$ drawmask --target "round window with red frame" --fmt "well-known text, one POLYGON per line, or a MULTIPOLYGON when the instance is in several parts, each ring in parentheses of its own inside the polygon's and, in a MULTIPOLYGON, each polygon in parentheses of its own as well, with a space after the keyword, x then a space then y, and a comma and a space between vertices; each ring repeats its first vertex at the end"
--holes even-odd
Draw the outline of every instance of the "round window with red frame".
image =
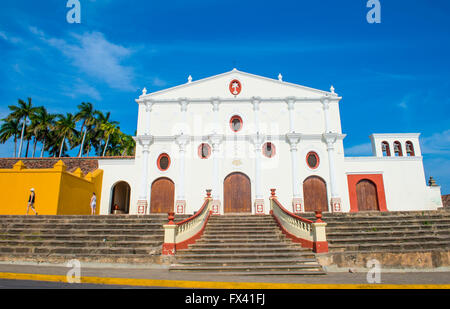
POLYGON ((263 145, 263 149, 262 150, 265 157, 271 158, 275 156, 276 152, 276 150, 274 144, 271 142, 267 142, 263 145))
POLYGON ((230 125, 231 129, 235 132, 239 132, 242 128, 243 126, 243 122, 241 117, 237 115, 234 115, 230 120, 230 125))
POLYGON ((157 160, 157 166, 160 171, 167 171, 169 168, 171 163, 170 156, 166 153, 164 153, 160 155, 157 160))
POLYGON ((229 89, 232 95, 233 94, 235 96, 239 95, 242 89, 242 85, 240 81, 236 79, 235 79, 231 81, 229 85, 229 89))
POLYGON ((210 157, 211 153, 211 147, 210 145, 206 143, 202 143, 198 148, 198 154, 201 159, 206 159, 210 157))
POLYGON ((316 169, 319 165, 320 161, 319 157, 317 153, 313 151, 312 151, 308 153, 306 157, 306 162, 309 168, 314 169, 316 169))

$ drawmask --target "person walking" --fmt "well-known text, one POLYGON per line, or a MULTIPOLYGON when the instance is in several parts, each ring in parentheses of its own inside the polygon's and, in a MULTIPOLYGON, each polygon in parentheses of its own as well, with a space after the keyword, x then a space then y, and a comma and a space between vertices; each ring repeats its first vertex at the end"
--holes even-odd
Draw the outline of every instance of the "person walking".
POLYGON ((34 207, 35 201, 36 196, 34 188, 32 188, 31 187, 30 192, 28 203, 26 215, 28 215, 30 207, 32 209, 36 216, 37 215, 38 215, 34 207))
POLYGON ((91 198, 90 204, 91 208, 91 215, 95 215, 96 205, 96 196, 95 192, 94 192, 91 198))

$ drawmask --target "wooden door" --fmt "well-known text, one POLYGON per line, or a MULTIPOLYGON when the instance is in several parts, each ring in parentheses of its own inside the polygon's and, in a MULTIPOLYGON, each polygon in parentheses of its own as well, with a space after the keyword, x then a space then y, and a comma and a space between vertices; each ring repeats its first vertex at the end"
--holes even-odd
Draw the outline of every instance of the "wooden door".
POLYGON ((303 192, 304 200, 305 212, 310 212, 319 211, 326 212, 328 211, 328 207, 327 190, 325 181, 321 178, 317 176, 311 176, 304 181, 303 186, 303 192))
POLYGON ((225 178, 224 183, 224 213, 251 213, 251 183, 249 178, 245 174, 239 173, 232 173, 225 178))
POLYGON ((358 208, 359 211, 379 211, 379 208, 376 185, 370 180, 365 179, 358 182, 356 186, 356 189, 358 208))
POLYGON ((166 213, 174 211, 174 198, 175 188, 174 184, 170 179, 166 178, 159 178, 153 182, 151 189, 151 198, 150 213, 166 213))

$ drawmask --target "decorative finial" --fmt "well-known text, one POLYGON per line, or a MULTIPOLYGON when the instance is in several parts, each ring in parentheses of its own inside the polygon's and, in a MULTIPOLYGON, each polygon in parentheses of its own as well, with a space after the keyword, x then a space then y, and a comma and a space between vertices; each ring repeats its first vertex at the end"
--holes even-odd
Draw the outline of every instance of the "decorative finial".
POLYGON ((334 89, 333 85, 331 85, 330 90, 332 94, 335 94, 335 87, 334 89))
POLYGON ((233 68, 233 71, 237 71, 237 69, 235 68, 233 68))
POLYGON ((144 86, 144 88, 142 92, 143 95, 146 95, 147 94, 147 90, 144 86))
POLYGON ((283 81, 282 77, 283 78, 282 74, 280 73, 279 72, 278 79, 281 83, 283 81))
POLYGON ((434 177, 430 177, 428 183, 429 186, 437 186, 436 181, 432 178, 434 177))
POLYGON ((191 83, 192 81, 192 77, 190 74, 188 78, 188 83, 191 83))

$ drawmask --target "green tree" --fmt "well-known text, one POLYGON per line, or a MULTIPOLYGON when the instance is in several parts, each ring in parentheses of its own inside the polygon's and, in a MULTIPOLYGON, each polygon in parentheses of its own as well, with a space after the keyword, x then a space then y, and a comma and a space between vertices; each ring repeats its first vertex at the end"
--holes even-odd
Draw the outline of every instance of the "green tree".
POLYGON ((95 123, 95 116, 96 112, 92 104, 88 102, 87 103, 83 102, 78 106, 79 111, 75 116, 75 121, 82 121, 82 124, 80 132, 82 132, 82 138, 80 148, 78 155, 78 157, 81 157, 83 152, 84 145, 88 129, 91 129, 93 124, 95 123))
POLYGON ((18 156, 17 155, 17 139, 21 132, 20 129, 20 123, 18 120, 14 119, 2 119, 3 123, 0 128, 0 143, 2 144, 6 143, 9 139, 13 137, 14 139, 14 157, 18 156))
POLYGON ((22 122, 22 126, 18 156, 21 157, 22 154, 23 140, 26 130, 27 121, 30 115, 32 115, 35 111, 37 109, 32 106, 32 99, 28 98, 27 102, 22 101, 24 100, 19 99, 18 102, 18 106, 11 105, 9 108, 11 112, 7 119, 14 119, 20 122, 22 122))
POLYGON ((66 139, 68 140, 70 145, 73 147, 73 142, 77 135, 78 135, 78 131, 76 129, 76 124, 75 117, 70 113, 65 114, 67 115, 58 115, 58 119, 59 118, 56 122, 55 126, 55 130, 58 132, 58 136, 61 140, 60 148, 59 153, 59 157, 61 157, 63 153, 63 148, 65 147, 65 143, 66 139))

